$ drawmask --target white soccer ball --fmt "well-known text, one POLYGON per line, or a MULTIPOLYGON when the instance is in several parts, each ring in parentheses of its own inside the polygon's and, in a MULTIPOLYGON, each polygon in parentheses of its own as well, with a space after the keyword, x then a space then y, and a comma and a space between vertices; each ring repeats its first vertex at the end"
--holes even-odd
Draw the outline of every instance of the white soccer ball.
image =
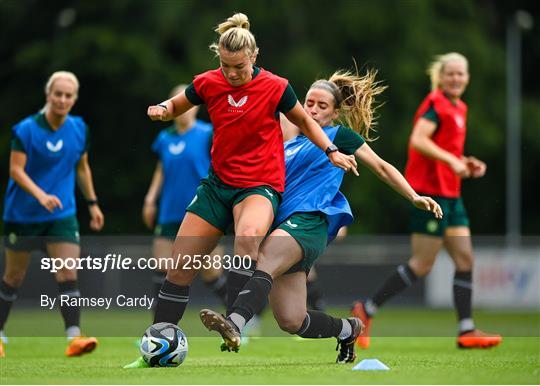
POLYGON ((188 351, 188 343, 187 338, 183 331, 176 325, 169 323, 157 323, 150 326, 145 332, 142 338, 140 346, 140 351, 145 361, 152 367, 175 367, 180 365, 186 358, 188 351))

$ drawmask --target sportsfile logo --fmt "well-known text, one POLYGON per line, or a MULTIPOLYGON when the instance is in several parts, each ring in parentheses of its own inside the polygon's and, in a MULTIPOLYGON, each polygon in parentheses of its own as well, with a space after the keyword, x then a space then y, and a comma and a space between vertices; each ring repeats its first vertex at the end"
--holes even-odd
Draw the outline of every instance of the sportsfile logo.
POLYGON ((243 112, 244 110, 240 108, 242 107, 246 104, 248 100, 248 96, 247 95, 242 97, 237 101, 236 102, 232 95, 228 94, 227 100, 229 105, 233 108, 228 109, 229 112, 243 112))

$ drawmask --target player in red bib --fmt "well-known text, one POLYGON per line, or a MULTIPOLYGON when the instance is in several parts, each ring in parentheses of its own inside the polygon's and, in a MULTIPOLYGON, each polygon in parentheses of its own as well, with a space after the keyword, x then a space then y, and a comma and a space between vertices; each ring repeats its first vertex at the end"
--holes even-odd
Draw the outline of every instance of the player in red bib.
POLYGON ((449 53, 436 58, 429 69, 433 91, 423 101, 415 115, 414 126, 409 143, 408 160, 404 176, 419 194, 432 196, 443 209, 444 217, 440 220, 428 213, 414 210, 411 219, 411 230, 412 256, 407 264, 398 266, 396 271, 382 286, 370 300, 353 303, 352 314, 361 318, 367 327, 357 341, 360 347, 367 348, 370 342, 369 329, 372 318, 379 307, 389 299, 411 285, 420 277, 426 276, 430 271, 443 244, 455 265, 453 288, 454 302, 458 317, 459 331, 456 344, 462 348, 485 348, 499 345, 503 339, 498 335, 485 333, 477 329, 472 318, 472 270, 474 260, 468 218, 461 197, 461 180, 466 177, 479 178, 485 174, 486 166, 483 162, 473 157, 463 155, 466 132, 467 105, 460 99, 469 81, 467 58, 457 53, 449 53))
POLYGON ((181 225, 176 238, 173 255, 178 261, 177 269, 169 269, 156 306, 155 322, 170 322, 176 324, 181 319, 189 298, 189 286, 198 270, 191 267, 184 269, 193 255, 207 255, 214 249, 219 239, 230 225, 234 224, 235 235, 234 256, 248 256, 249 266, 243 265, 238 269, 231 269, 228 278, 228 301, 231 306, 238 294, 252 274, 251 259, 256 259, 260 243, 273 222, 285 184, 285 168, 282 135, 279 123, 279 112, 284 113, 290 121, 296 124, 306 136, 325 152, 334 165, 357 174, 355 160, 339 152, 316 122, 306 114, 287 80, 255 66, 258 49, 254 37, 249 30, 250 25, 246 15, 237 13, 219 25, 216 30, 220 35, 220 40, 209 47, 220 58, 220 68, 198 75, 185 91, 162 103, 148 108, 148 115, 153 120, 168 121, 199 104, 206 103, 214 129, 209 176, 202 181, 181 225))

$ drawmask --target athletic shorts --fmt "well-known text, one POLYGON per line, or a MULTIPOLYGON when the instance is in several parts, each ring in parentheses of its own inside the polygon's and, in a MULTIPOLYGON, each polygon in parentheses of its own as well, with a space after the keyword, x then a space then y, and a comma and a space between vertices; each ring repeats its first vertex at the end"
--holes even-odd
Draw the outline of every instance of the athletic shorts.
POLYGON ((462 198, 454 198, 432 197, 441 207, 443 212, 443 219, 436 219, 433 213, 419 209, 414 206, 411 212, 410 227, 411 233, 417 233, 440 237, 444 236, 445 231, 447 227, 469 226, 469 221, 465 207, 462 198))
POLYGON ((300 246, 303 252, 303 256, 301 260, 289 269, 286 273, 293 273, 303 271, 308 273, 318 257, 323 254, 327 246, 328 234, 328 223, 325 215, 320 212, 310 212, 306 213, 296 213, 292 215, 274 229, 282 229, 292 236, 300 246))
POLYGON ((180 226, 180 223, 166 223, 162 224, 157 224, 154 229, 154 236, 168 239, 172 241, 176 240, 175 239, 180 226))
POLYGON ((75 216, 68 217, 51 221, 35 223, 27 223, 5 222, 4 227, 4 246, 9 249, 19 251, 45 250, 46 243, 51 243, 66 242, 76 244, 80 244, 79 228, 79 224, 75 216))
POLYGON ((211 171, 208 177, 202 180, 196 191, 196 195, 186 210, 199 216, 212 225, 225 233, 234 222, 233 213, 233 207, 251 195, 260 195, 265 197, 271 202, 275 218, 281 199, 281 194, 271 187, 266 185, 247 188, 235 188, 224 183, 211 171))

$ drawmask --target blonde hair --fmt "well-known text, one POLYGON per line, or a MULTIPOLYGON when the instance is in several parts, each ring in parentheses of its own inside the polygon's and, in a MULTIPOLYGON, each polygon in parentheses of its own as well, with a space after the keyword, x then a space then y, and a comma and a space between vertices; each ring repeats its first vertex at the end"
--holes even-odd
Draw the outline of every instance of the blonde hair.
POLYGON ((452 52, 441 55, 434 56, 434 60, 430 64, 427 69, 427 73, 430 78, 432 92, 440 87, 440 79, 441 75, 444 70, 446 64, 451 61, 460 61, 464 63, 468 70, 468 61, 465 56, 459 53, 455 52, 452 52))
MULTIPOLYGON (((46 83, 44 89, 46 97, 49 95, 55 82, 60 79, 66 79, 70 81, 74 84, 76 89, 75 92, 75 96, 79 95, 78 94, 79 86, 79 82, 75 74, 71 72, 67 71, 55 71, 49 78, 46 83)), ((45 113, 47 109, 48 103, 47 101, 40 111, 41 113, 45 113)))
POLYGON ((51 91, 54 82, 61 78, 69 80, 75 84, 76 88, 76 94, 78 94, 79 86, 79 82, 77 78, 74 73, 67 71, 56 71, 51 75, 46 83, 45 88, 45 94, 48 95, 51 91))
POLYGON ((248 18, 244 13, 236 13, 225 21, 219 24, 214 30, 220 35, 219 41, 212 43, 209 47, 218 57, 220 53, 220 48, 232 52, 237 52, 242 50, 246 50, 248 56, 255 55, 257 54, 259 49, 257 47, 254 35, 249 31, 250 25, 248 18))
POLYGON ((328 80, 318 80, 311 85, 310 89, 316 88, 328 91, 334 96, 335 108, 339 110, 338 121, 356 131, 360 134, 368 141, 372 141, 376 139, 370 138, 370 132, 373 131, 376 124, 374 115, 375 111, 378 107, 373 104, 376 96, 384 91, 387 88, 375 80, 377 70, 368 70, 364 76, 359 75, 355 62, 355 72, 340 70, 336 71, 328 80))

